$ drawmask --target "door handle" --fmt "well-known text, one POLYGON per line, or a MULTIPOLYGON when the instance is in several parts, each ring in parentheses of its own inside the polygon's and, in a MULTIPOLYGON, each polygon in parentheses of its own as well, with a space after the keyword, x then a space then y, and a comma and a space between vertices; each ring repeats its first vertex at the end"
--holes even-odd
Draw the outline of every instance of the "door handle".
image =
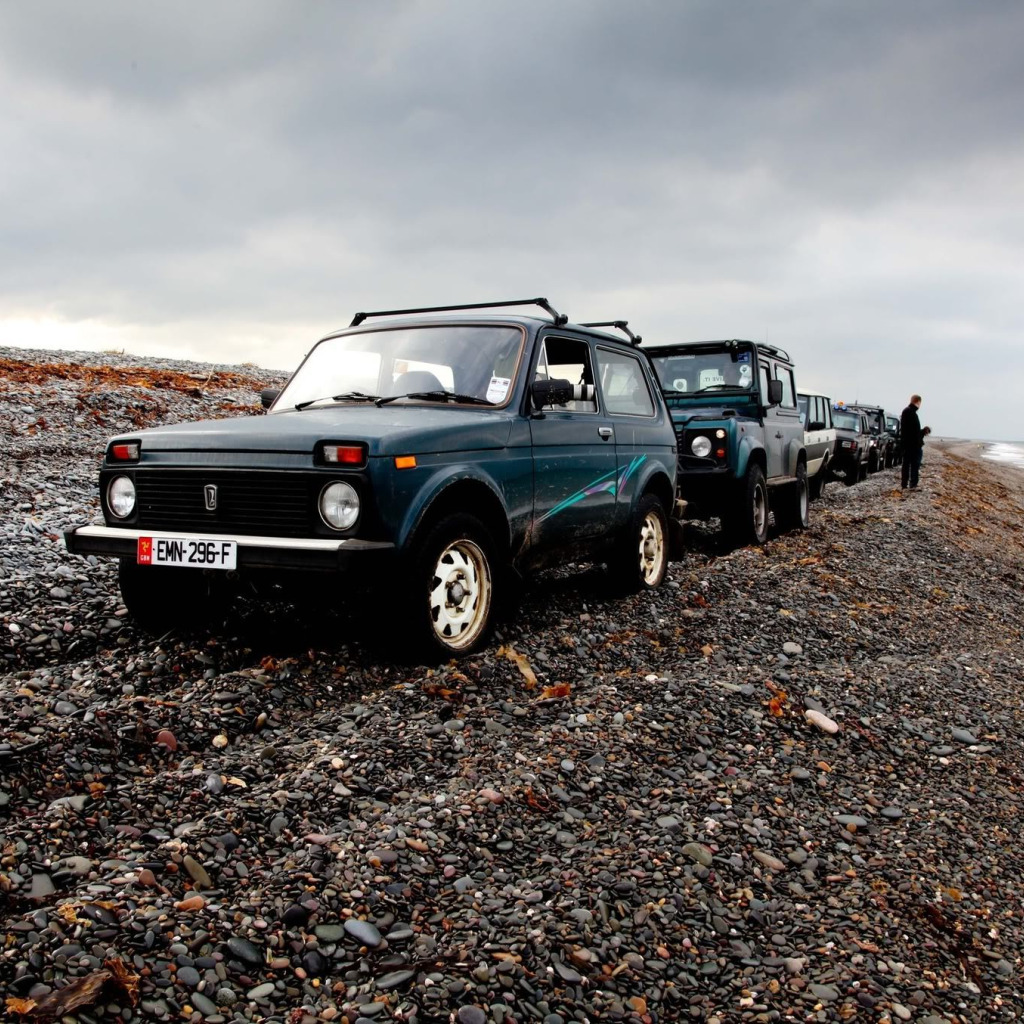
POLYGON ((598 432, 600 437, 604 440, 610 439, 613 435, 613 430, 611 427, 603 426, 598 428, 598 432))
POLYGON ((777 432, 774 436, 778 439, 782 439, 784 436, 782 432, 777 432))

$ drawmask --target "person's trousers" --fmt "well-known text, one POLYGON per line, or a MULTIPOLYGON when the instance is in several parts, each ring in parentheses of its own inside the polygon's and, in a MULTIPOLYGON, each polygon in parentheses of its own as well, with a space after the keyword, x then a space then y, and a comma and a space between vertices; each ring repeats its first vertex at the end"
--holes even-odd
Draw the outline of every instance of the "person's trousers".
POLYGON ((918 487, 919 474, 923 453, 923 448, 918 448, 905 451, 902 464, 901 479, 901 487, 918 487))

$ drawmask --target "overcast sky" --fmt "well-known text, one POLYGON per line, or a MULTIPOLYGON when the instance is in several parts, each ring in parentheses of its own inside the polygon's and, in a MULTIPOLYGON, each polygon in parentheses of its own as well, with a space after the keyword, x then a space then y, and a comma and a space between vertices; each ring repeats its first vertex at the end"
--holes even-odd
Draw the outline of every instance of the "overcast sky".
POLYGON ((651 342, 724 337, 763 339, 790 349, 800 385, 900 410, 913 390, 923 394, 922 418, 939 434, 1024 441, 1016 393, 1024 358, 1024 7, 1016 0, 770 2, 577 0, 169 3, 0 3, 0 345, 102 349, 292 368, 316 337, 347 323, 355 310, 546 295, 573 320, 625 318, 651 342))

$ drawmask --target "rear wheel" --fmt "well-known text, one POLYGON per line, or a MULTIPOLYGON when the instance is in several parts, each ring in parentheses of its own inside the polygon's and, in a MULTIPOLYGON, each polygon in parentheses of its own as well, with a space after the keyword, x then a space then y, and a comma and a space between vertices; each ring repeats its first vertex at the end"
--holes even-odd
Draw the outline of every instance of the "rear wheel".
POLYGON ((817 473, 808 481, 809 491, 809 496, 811 500, 816 500, 820 498, 827 482, 830 477, 830 467, 827 461, 824 461, 817 473))
POLYGON ((752 463, 748 468, 747 473, 741 485, 733 506, 726 515, 725 522, 726 528, 733 540, 740 545, 763 545, 767 542, 769 519, 769 508, 767 487, 763 471, 758 464, 752 463))
POLYGON ((411 585, 406 604, 406 612, 417 647, 435 655, 454 657, 464 655, 480 647, 490 632, 494 602, 495 564, 495 545, 484 525, 473 516, 460 513, 447 516, 430 529, 413 550, 411 585))
POLYGON ((667 569, 668 557, 668 517, 660 500, 654 494, 644 494, 639 500, 633 514, 631 524, 609 566, 610 571, 616 582, 629 592, 652 590, 662 583, 667 569))
POLYGON ((120 559, 119 564, 119 583, 122 601, 137 625, 148 633, 158 635, 180 628, 193 628, 216 623, 223 616, 224 600, 216 583, 204 570, 162 566, 141 566, 129 559, 120 559))
POLYGON ((797 465, 796 476, 796 481, 782 489, 780 513, 778 517, 781 527, 786 530, 799 530, 806 529, 809 525, 809 487, 805 464, 801 462, 797 465))

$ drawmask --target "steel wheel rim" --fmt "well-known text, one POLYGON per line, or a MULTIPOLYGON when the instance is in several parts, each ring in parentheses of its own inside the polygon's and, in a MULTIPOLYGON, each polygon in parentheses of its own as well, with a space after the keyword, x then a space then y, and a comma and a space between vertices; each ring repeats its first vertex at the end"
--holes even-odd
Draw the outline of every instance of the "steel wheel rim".
POLYGON ((766 527, 767 519, 767 505, 766 494, 763 486, 759 483, 754 492, 752 514, 755 533, 759 537, 763 536, 766 527))
POLYGON ((460 650, 472 645, 481 634, 487 621, 491 598, 491 579, 489 565, 482 549, 474 541, 464 538, 452 542, 439 554, 429 585, 429 610, 432 629, 437 640, 449 649, 460 650))
POLYGON ((802 524, 806 524, 809 516, 809 485, 806 477, 804 477, 800 492, 799 500, 800 504, 800 518, 802 524))
POLYGON ((645 583, 652 586, 656 584, 663 569, 665 554, 664 533, 660 517, 655 512, 651 511, 646 514, 640 528, 639 543, 640 570, 645 583))

